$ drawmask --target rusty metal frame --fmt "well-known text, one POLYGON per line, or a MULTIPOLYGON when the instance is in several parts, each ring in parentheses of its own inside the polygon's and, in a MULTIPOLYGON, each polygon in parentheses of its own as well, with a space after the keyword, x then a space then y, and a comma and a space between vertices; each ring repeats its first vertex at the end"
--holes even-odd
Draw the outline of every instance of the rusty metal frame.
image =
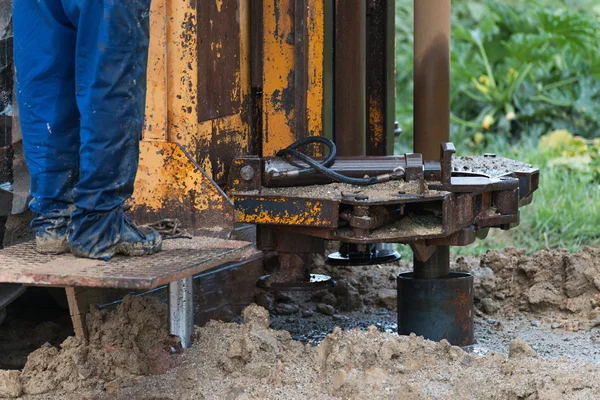
POLYGON ((335 115, 334 136, 339 156, 360 156, 365 155, 366 147, 366 114, 367 110, 366 97, 366 0, 347 1, 343 0, 336 0, 335 29, 335 115))
POLYGON ((141 156, 135 193, 131 201, 132 211, 140 221, 149 221, 160 217, 179 218, 188 230, 205 233, 216 231, 215 236, 225 236, 234 229, 232 204, 218 185, 226 186, 229 168, 234 158, 248 154, 258 148, 256 133, 251 127, 253 120, 251 92, 251 1, 243 0, 225 5, 218 1, 202 2, 180 2, 173 0, 157 0, 152 3, 150 20, 151 34, 149 53, 146 123, 141 146, 141 156), (224 82, 207 87, 198 68, 205 68, 212 60, 224 63, 231 76, 224 82), (233 49, 223 50, 223 40, 237 40, 233 49), (217 26, 208 23, 208 17, 231 22, 217 26), (198 41, 199 34, 210 39, 210 43, 198 41), (208 103, 203 98, 210 95, 216 100, 208 103), (227 24, 226 33, 218 29, 227 24), (201 88, 206 95, 199 98, 201 88))
POLYGON ((395 1, 383 0, 367 0, 366 51, 366 72, 367 116, 366 151, 367 156, 383 156, 393 154, 396 100, 395 87, 395 1))
POLYGON ((4 268, 0 268, 0 282, 53 287, 87 287, 150 290, 174 281, 180 280, 228 263, 236 262, 256 256, 257 252, 252 243, 201 237, 190 239, 179 239, 166 241, 162 252, 152 256, 141 258, 115 257, 109 262, 87 259, 78 259, 69 254, 63 255, 39 255, 35 250, 35 244, 31 242, 9 247, 0 253, 0 260, 4 268))
POLYGON ((331 51, 325 48, 330 36, 327 30, 327 22, 329 5, 320 0, 262 0, 263 7, 262 18, 262 48, 261 133, 261 155, 270 156, 301 138, 308 136, 331 136, 328 110, 331 106, 331 94, 327 84, 328 64, 331 51))
MULTIPOLYGON (((440 161, 436 164, 424 162, 420 154, 409 154, 403 157, 369 157, 341 158, 332 165, 332 169, 351 175, 365 173, 365 160, 369 161, 369 173, 397 168, 405 169, 404 180, 412 183, 410 193, 387 193, 371 198, 367 196, 325 195, 320 185, 310 181, 322 178, 316 175, 304 177, 288 177, 281 181, 273 179, 269 171, 274 168, 284 170, 286 162, 272 158, 239 158, 234 164, 231 175, 233 181, 231 194, 236 210, 236 221, 273 227, 295 233, 356 244, 387 243, 405 243, 417 248, 418 262, 425 262, 440 250, 439 260, 445 259, 445 245, 463 246, 474 242, 478 236, 484 236, 490 227, 507 229, 519 223, 519 208, 523 200, 536 190, 539 182, 539 170, 526 167, 499 177, 487 176, 480 172, 453 174, 452 159, 455 150, 451 142, 440 145, 440 161), (295 184, 302 187, 287 192, 278 188, 295 184)), ((288 164, 289 169, 297 167, 288 164)))

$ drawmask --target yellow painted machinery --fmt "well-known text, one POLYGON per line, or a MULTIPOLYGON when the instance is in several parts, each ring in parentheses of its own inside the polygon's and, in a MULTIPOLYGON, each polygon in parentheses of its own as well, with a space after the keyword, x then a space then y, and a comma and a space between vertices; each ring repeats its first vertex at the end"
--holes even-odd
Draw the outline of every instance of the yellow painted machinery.
POLYGON ((224 193, 231 189, 228 178, 235 159, 247 156, 268 157, 306 136, 335 137, 339 155, 388 155, 392 150, 394 126, 394 1, 350 1, 294 0, 177 2, 165 0, 155 0, 152 6, 152 35, 148 79, 147 120, 134 205, 135 215, 147 221, 176 216, 181 219, 186 228, 228 235, 234 224, 233 205, 224 193))
MULTIPOLYGON (((538 170, 490 155, 479 159, 453 159, 454 149, 449 140, 450 0, 415 1, 415 149, 416 153, 393 157, 395 95, 394 63, 395 1, 379 0, 287 0, 185 1, 157 0, 153 2, 147 121, 133 211, 138 220, 147 222, 176 218, 192 233, 229 238, 241 224, 257 225, 257 248, 280 253, 280 271, 262 282, 265 287, 298 288, 311 283, 311 275, 307 268, 307 254, 324 251, 324 240, 342 241, 342 250, 329 261, 347 263, 381 261, 376 243, 407 243, 415 252, 415 274, 399 280, 399 286, 421 279, 433 284, 462 281, 449 276, 449 245, 468 245, 494 227, 508 229, 519 224, 518 207, 529 203, 538 183, 538 170), (328 154, 324 146, 312 144, 304 152, 326 166, 322 172, 292 150, 282 151, 300 140, 314 136, 328 138, 335 142, 335 161, 318 158, 328 154), (379 184, 360 186, 347 184, 366 177, 379 184)), ((451 295, 434 300, 446 304, 461 321, 447 337, 462 345, 472 341, 472 297, 451 295)), ((410 300, 400 295, 400 331, 418 330, 435 339, 443 336, 415 323, 423 317, 402 302, 410 300)))
MULTIPOLYGON (((408 243, 415 252, 415 272, 398 278, 399 333, 415 333, 464 345, 473 342, 472 277, 449 272, 449 246, 463 246, 485 236, 490 228, 510 229, 519 223, 519 207, 529 203, 538 184, 538 171, 524 164, 496 157, 454 158, 454 146, 449 142, 450 0, 415 0, 415 154, 393 155, 395 127, 395 0, 152 0, 151 35, 146 122, 136 187, 130 211, 141 223, 162 223, 173 232, 220 239, 251 238, 257 249, 279 253, 279 271, 258 281, 266 289, 301 289, 331 284, 330 280, 319 281, 308 269, 308 255, 325 251, 326 241, 341 241, 340 253, 330 256, 330 262, 347 264, 389 261, 397 257, 387 244, 408 243)), ((143 286, 148 288, 183 277, 184 273, 174 273, 143 286)), ((193 259, 195 252, 183 246, 171 248, 172 253, 193 259)), ((179 304, 178 291, 174 289, 172 303, 179 304)), ((256 259, 256 252, 245 252, 242 256, 256 259)), ((5 281, 19 281, 8 274, 5 281)), ((244 247, 228 243, 230 249, 244 247)), ((64 279, 52 283, 70 284, 64 279)))

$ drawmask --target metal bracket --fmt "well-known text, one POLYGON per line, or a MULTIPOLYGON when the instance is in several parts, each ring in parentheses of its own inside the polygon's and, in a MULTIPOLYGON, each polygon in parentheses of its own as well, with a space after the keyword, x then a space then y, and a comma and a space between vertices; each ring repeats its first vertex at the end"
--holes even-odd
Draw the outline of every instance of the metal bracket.
POLYGON ((454 144, 449 142, 447 143, 442 143, 441 146, 440 160, 441 174, 441 182, 442 186, 451 186, 452 184, 451 180, 452 174, 452 157, 456 152, 454 144))

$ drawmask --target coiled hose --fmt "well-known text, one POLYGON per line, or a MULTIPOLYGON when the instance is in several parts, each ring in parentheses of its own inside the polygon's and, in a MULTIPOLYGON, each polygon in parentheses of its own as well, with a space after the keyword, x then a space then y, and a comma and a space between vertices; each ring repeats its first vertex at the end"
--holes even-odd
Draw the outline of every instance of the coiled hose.
POLYGON ((281 174, 291 175, 308 174, 317 171, 327 176, 334 181, 337 182, 361 186, 371 185, 395 179, 404 175, 404 168, 399 167, 391 173, 374 177, 362 178, 356 178, 345 176, 334 171, 329 168, 335 161, 337 151, 335 143, 329 139, 315 136, 299 140, 287 148, 279 151, 276 155, 279 157, 286 157, 291 156, 309 165, 309 168, 294 170, 293 173, 287 171, 281 174), (314 143, 320 143, 326 145, 329 149, 329 154, 327 158, 320 163, 296 149, 314 143))
MULTIPOLYGON (((291 155, 305 162, 310 165, 312 165, 297 155, 299 154, 310 159, 312 163, 316 163, 327 168, 334 164, 337 154, 337 149, 335 143, 329 139, 317 136, 312 136, 299 140, 285 149, 279 151, 276 155, 280 157, 285 157, 291 155), (329 151, 329 155, 321 163, 317 163, 316 161, 300 152, 296 150, 300 148, 314 143, 320 143, 325 145, 329 151)), ((297 170, 295 172, 301 175, 310 173, 314 173, 315 169, 311 167, 297 170)))

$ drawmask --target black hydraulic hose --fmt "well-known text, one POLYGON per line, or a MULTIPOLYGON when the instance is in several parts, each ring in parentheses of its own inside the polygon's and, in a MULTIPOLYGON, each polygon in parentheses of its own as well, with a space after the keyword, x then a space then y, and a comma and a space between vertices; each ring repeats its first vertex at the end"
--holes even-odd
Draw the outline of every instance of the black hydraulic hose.
POLYGON ((303 153, 296 151, 297 150, 286 149, 287 153, 292 155, 297 158, 309 165, 315 170, 322 173, 337 182, 345 183, 355 185, 370 185, 381 182, 377 177, 367 178, 354 178, 342 175, 322 165, 303 153))
POLYGON ((404 174, 404 169, 401 167, 389 174, 374 177, 364 178, 356 178, 345 176, 334 171, 329 168, 335 162, 336 152, 336 148, 335 143, 328 139, 320 137, 309 137, 299 141, 284 149, 276 154, 281 157, 292 156, 302 161, 311 167, 300 170, 296 170, 292 172, 288 171, 281 173, 288 175, 293 175, 312 173, 316 171, 321 173, 327 176, 334 181, 353 185, 364 186, 383 182, 398 178, 404 174), (316 143, 316 142, 325 144, 329 148, 330 152, 329 156, 321 163, 302 153, 296 150, 298 148, 308 144, 316 143))
MULTIPOLYGON (((312 136, 300 140, 291 145, 287 148, 279 151, 276 155, 280 157, 284 157, 288 155, 295 155, 291 153, 297 149, 310 144, 319 143, 323 144, 329 149, 329 153, 325 160, 322 160, 320 164, 326 167, 329 167, 334 164, 337 155, 337 151, 335 143, 329 139, 317 136, 312 136)), ((315 172, 315 170, 309 167, 309 168, 300 169, 295 172, 302 175, 315 172)), ((296 153, 303 154, 298 152, 296 153)))

